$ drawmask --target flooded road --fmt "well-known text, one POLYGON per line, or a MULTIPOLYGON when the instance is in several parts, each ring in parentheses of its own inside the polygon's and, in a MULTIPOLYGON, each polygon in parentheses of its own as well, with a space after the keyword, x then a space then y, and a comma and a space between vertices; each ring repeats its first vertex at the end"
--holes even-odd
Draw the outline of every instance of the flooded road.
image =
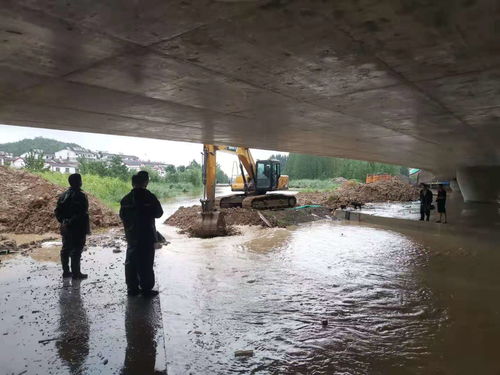
MULTIPOLYGON (((17 257, 0 266, 0 341, 0 374, 134 374, 252 374, 500 374, 498 347, 500 339, 500 249, 495 234, 480 237, 427 234, 423 231, 393 231, 378 227, 332 220, 316 222, 286 229, 245 228, 242 235, 204 240, 188 238, 159 222, 158 227, 171 243, 156 253, 156 272, 160 298, 153 300, 127 298, 123 274, 124 252, 116 253, 109 247, 90 246, 83 258, 83 266, 90 274, 90 279, 77 283, 62 283, 56 257, 17 257), (253 356, 235 357, 235 351, 249 350, 253 356)), ((186 197, 164 203, 165 217, 179 206, 196 204, 199 197, 186 197)))

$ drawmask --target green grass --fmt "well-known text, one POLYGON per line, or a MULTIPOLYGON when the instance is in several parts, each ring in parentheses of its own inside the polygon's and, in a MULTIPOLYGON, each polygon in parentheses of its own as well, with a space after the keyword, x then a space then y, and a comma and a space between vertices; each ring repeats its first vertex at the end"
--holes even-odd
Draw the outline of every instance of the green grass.
MULTIPOLYGON (((120 201, 131 189, 131 183, 112 177, 104 177, 93 175, 82 175, 83 184, 82 189, 100 200, 113 210, 118 211, 120 201)), ((201 187, 197 187, 188 183, 167 183, 151 182, 148 187, 160 200, 194 192, 201 191, 201 187)), ((38 175, 55 184, 66 188, 68 185, 67 179, 69 175, 55 172, 39 172, 38 175)))
POLYGON ((302 192, 326 192, 336 190, 340 185, 329 180, 304 179, 300 179, 296 180, 290 180, 289 184, 289 188, 293 190, 298 190, 302 192))

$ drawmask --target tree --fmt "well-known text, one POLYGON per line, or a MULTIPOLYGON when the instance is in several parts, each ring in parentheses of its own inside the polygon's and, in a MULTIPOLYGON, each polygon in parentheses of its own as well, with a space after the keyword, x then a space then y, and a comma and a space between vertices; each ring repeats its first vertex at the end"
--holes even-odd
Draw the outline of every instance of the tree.
POLYGON ((281 166, 281 173, 283 174, 287 174, 286 170, 287 168, 287 164, 289 156, 286 154, 272 154, 269 159, 274 159, 279 161, 281 166))
POLYGON ((126 166, 123 162, 120 156, 115 156, 108 162, 97 160, 88 160, 84 158, 78 158, 80 173, 85 174, 97 175, 103 177, 116 177, 121 179, 125 181, 128 180, 131 174, 126 166))
POLYGON ((387 173, 393 175, 398 175, 403 171, 402 167, 398 166, 381 163, 361 161, 349 159, 324 157, 309 155, 291 153, 288 158, 284 174, 288 174, 293 179, 322 179, 340 177, 351 179, 365 180, 367 174, 387 173))
POLYGON ((221 169, 219 164, 217 164, 216 169, 216 179, 217 183, 224 184, 228 184, 229 182, 229 178, 221 169))
POLYGON ((101 176, 108 176, 107 168, 106 163, 102 161, 98 161, 88 160, 84 158, 80 158, 78 159, 79 165, 79 170, 81 174, 88 174, 101 176))
POLYGON ((186 168, 186 169, 190 168, 188 169, 196 169, 201 168, 201 165, 193 159, 190 163, 186 168))
POLYGON ((62 149, 70 147, 81 147, 74 143, 68 143, 42 137, 37 137, 33 139, 24 139, 19 141, 8 143, 0 144, 0 150, 11 153, 15 156, 18 156, 25 153, 35 149, 43 150, 45 154, 52 154, 62 149))
POLYGON ((165 170, 167 174, 172 174, 176 172, 176 169, 174 165, 170 164, 167 164, 169 165, 166 165, 165 170))
POLYGON ((43 154, 35 154, 33 151, 29 152, 29 153, 25 159, 25 168, 32 171, 40 171, 44 170, 44 169, 45 162, 43 154))
POLYGON ((123 180, 128 180, 130 176, 130 173, 127 167, 123 162, 122 158, 120 156, 116 155, 112 157, 112 158, 107 166, 107 168, 109 171, 109 176, 119 178, 123 180))

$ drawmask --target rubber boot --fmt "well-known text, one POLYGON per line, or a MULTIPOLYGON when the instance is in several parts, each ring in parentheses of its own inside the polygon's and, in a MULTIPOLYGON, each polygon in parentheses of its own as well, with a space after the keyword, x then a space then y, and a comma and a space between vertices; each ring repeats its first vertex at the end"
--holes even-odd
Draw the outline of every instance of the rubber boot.
POLYGON ((72 278, 75 279, 87 279, 89 275, 81 273, 80 264, 80 256, 73 256, 75 257, 71 257, 71 262, 72 278))
POLYGON ((63 270, 63 278, 70 277, 72 276, 72 272, 70 271, 69 262, 69 256, 64 254, 65 255, 61 254, 61 262, 63 270))

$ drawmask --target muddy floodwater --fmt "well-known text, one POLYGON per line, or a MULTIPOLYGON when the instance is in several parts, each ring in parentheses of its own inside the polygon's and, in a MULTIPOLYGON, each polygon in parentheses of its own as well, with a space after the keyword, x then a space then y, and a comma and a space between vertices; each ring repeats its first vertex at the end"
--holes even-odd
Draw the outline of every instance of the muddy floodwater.
POLYGON ((500 369, 500 358, 497 353, 500 336, 498 254, 491 248, 465 248, 463 242, 444 245, 432 238, 414 239, 410 236, 386 230, 338 222, 324 222, 305 225, 289 230, 282 229, 250 232, 241 237, 202 241, 190 239, 179 240, 159 258, 162 285, 167 358, 172 374, 241 373, 312 374, 497 373, 500 369), (255 356, 243 359, 233 357, 236 350, 253 350, 255 356))
MULTIPOLYGON (((18 257, 0 267, 1 314, 0 327, 0 368, 7 374, 89 374, 333 374, 500 374, 500 250, 496 236, 427 235, 424 231, 403 232, 357 223, 328 220, 282 229, 245 228, 242 235, 204 240, 185 237, 159 221, 158 227, 172 243, 156 252, 156 272, 160 298, 154 302, 126 297, 123 276, 124 254, 105 247, 91 247, 84 255, 83 267, 90 272, 90 279, 74 284, 61 282, 58 265, 48 258, 18 257), (234 356, 244 349, 244 356, 234 356)), ((170 214, 180 205, 196 204, 197 198, 188 198, 167 202, 165 209, 170 214)))
POLYGON ((420 201, 414 202, 394 202, 372 203, 366 203, 359 212, 363 213, 378 216, 384 217, 405 219, 418 220, 420 217, 420 201))

